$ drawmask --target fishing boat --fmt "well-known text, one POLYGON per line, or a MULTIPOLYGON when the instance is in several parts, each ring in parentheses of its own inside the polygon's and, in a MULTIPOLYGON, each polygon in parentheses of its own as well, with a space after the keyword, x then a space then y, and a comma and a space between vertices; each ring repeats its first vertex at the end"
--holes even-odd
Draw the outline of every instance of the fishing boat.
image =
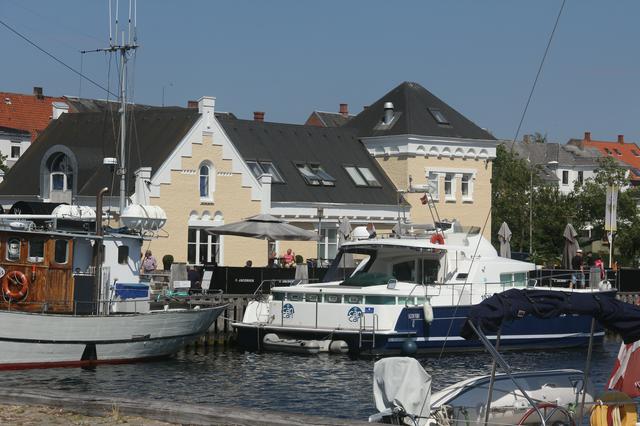
MULTIPOLYGON (((234 323, 241 345, 258 350, 264 334, 273 333, 284 339, 342 340, 348 343, 351 352, 381 354, 480 350, 479 342, 464 340, 459 334, 470 307, 495 293, 514 288, 536 288, 538 283, 527 275, 536 268, 534 264, 501 257, 476 227, 465 229, 453 222, 433 225, 405 225, 389 238, 376 238, 351 241, 343 244, 322 282, 272 288, 270 294, 258 297, 247 306, 242 322, 234 323)), ((501 330, 501 348, 506 349, 542 349, 585 345, 589 340, 590 316, 568 315, 563 317, 545 319, 525 318, 521 321, 504 324, 501 330)), ((593 293, 613 295, 613 291, 597 288, 573 289, 550 287, 549 291, 593 293)), ((603 329, 595 329, 596 339, 601 342, 604 335, 603 329)), ((488 338, 497 339, 495 333, 488 338)))
POLYGON ((224 309, 223 304, 172 309, 168 305, 152 307, 149 285, 140 281, 142 243, 149 241, 166 222, 166 216, 160 207, 128 202, 126 186, 128 175, 126 167, 127 112, 132 107, 127 102, 127 62, 130 54, 137 48, 134 24, 132 37, 131 4, 129 10, 129 38, 111 39, 109 47, 98 51, 118 55, 120 60, 119 158, 105 158, 104 163, 120 176, 119 207, 111 223, 118 223, 116 228, 109 227, 103 220, 103 197, 110 189, 102 188, 96 195, 95 210, 85 206, 60 204, 48 214, 16 214, 0 215, 0 349, 0 369, 40 368, 118 363, 154 359, 171 355, 206 332, 224 309))

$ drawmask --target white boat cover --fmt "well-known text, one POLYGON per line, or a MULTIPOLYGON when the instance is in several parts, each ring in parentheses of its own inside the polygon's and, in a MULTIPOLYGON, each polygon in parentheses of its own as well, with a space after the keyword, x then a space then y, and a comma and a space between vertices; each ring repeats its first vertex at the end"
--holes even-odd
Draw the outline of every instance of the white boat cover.
MULTIPOLYGON (((425 371, 416 359, 407 357, 389 357, 377 361, 374 366, 373 389, 376 408, 380 411, 394 407, 394 399, 410 414, 423 417, 428 417, 430 413, 431 385, 432 380, 430 375, 425 371)), ((426 419, 422 418, 416 423, 422 425, 426 424, 426 419)))

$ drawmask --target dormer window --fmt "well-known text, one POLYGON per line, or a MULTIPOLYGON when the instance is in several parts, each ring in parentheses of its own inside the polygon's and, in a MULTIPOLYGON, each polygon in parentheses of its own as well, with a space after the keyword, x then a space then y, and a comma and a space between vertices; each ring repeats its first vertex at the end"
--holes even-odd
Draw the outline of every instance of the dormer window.
POLYGON ((607 155, 611 155, 612 154, 611 150, 605 147, 604 149, 607 155))
POLYGON ((449 121, 443 113, 439 109, 433 108, 428 108, 428 110, 439 125, 450 125, 449 121))
POLYGON ((621 156, 622 154, 620 150, 616 148, 614 148, 614 152, 618 155, 621 156))
POLYGON ((314 186, 335 186, 335 178, 329 174, 319 165, 315 164, 310 164, 300 163, 295 165, 307 184, 314 186))

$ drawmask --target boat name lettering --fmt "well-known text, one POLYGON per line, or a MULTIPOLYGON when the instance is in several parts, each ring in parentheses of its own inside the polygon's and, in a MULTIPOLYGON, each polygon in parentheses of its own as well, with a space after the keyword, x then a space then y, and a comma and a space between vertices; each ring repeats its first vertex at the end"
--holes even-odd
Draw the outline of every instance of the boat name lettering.
POLYGON ((236 277, 235 282, 246 282, 253 283, 255 282, 254 279, 250 278, 237 278, 236 277))
POLYGON ((282 314, 283 318, 288 319, 289 319, 293 318, 295 311, 295 310, 292 304, 288 303, 287 303, 283 305, 282 310, 282 314))
POLYGON ((408 313, 408 319, 420 319, 421 317, 420 313, 408 313))
POLYGON ((349 322, 358 322, 362 316, 364 314, 363 313, 362 309, 356 306, 350 308, 347 314, 349 322))

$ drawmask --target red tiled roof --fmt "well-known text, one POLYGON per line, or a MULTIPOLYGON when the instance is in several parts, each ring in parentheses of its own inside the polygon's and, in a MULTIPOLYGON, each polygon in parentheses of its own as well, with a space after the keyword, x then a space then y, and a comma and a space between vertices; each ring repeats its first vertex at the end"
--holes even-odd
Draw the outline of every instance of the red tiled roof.
POLYGON ((0 92, 0 126, 3 126, 28 131, 31 135, 31 140, 34 141, 39 133, 45 129, 51 120, 53 109, 52 104, 55 102, 65 102, 64 97, 56 97, 44 96, 39 98, 34 95, 30 95, 4 92, 0 92))
MULTIPOLYGON (((617 159, 629 165, 634 169, 640 169, 640 148, 636 143, 632 142, 608 141, 588 140, 582 139, 579 143, 586 147, 589 147, 597 149, 605 156, 609 156, 617 159)), ((634 179, 639 179, 640 177, 636 171, 632 169, 632 174, 635 175, 634 179)))

